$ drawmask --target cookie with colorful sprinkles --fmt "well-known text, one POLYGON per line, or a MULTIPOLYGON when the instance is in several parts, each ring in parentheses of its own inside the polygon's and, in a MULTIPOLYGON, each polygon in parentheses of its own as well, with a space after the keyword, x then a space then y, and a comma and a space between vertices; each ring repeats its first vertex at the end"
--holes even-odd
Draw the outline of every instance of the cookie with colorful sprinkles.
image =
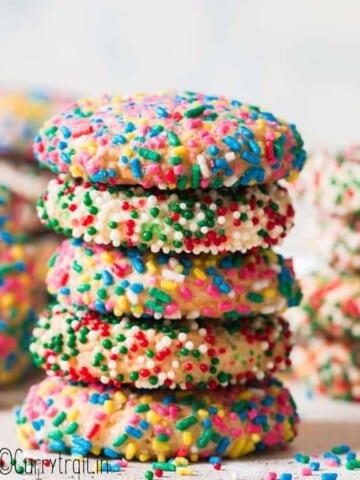
POLYGON ((294 403, 287 389, 278 381, 271 379, 245 387, 229 387, 224 395, 224 390, 183 392, 178 390, 169 392, 158 390, 153 391, 120 389, 116 390, 96 384, 85 386, 72 385, 63 380, 47 378, 41 383, 31 387, 25 402, 17 412, 17 430, 19 439, 23 448, 30 449, 41 447, 51 452, 69 452, 75 455, 85 456, 89 454, 102 455, 109 458, 124 456, 128 460, 148 461, 154 459, 161 461, 175 457, 187 457, 193 460, 209 458, 212 454, 223 457, 238 458, 250 453, 283 446, 296 435, 298 417, 294 403))
POLYGON ((217 322, 205 319, 187 321, 153 320, 138 320, 126 317, 120 319, 111 315, 105 315, 78 308, 66 308, 56 305, 41 315, 34 331, 31 349, 35 364, 45 369, 48 374, 86 383, 98 382, 119 387, 123 384, 130 384, 137 388, 155 388, 164 387, 173 389, 213 388, 244 383, 252 378, 263 379, 266 374, 285 369, 289 364, 288 358, 291 347, 291 337, 287 322, 279 317, 260 316, 253 318, 245 318, 238 322, 231 321, 217 322))
POLYGON ((148 316, 173 319, 206 317, 218 319, 226 318, 235 319, 254 314, 270 314, 282 311, 288 307, 297 305, 301 299, 301 293, 293 271, 292 262, 269 250, 258 250, 242 254, 237 252, 216 255, 204 254, 200 255, 180 254, 174 255, 160 254, 156 255, 148 251, 142 252, 137 249, 122 250, 86 243, 80 240, 65 240, 56 251, 51 261, 47 279, 48 291, 57 297, 60 303, 83 306, 104 313, 114 313, 117 317, 127 314, 137 317, 148 316))
POLYGON ((275 184, 236 189, 210 190, 206 192, 199 190, 192 191, 190 195, 187 191, 174 191, 169 194, 156 189, 145 190, 141 187, 106 186, 72 179, 68 177, 58 177, 50 182, 47 190, 38 203, 38 211, 40 219, 48 228, 52 228, 59 233, 99 244, 127 247, 136 246, 156 252, 218 253, 224 251, 239 251, 244 252, 252 248, 274 246, 280 243, 293 225, 294 211, 289 197, 285 189, 275 184))
POLYGON ((322 394, 339 399, 360 402, 360 341, 347 342, 333 341, 320 337, 307 340, 306 344, 300 344, 295 347, 293 351, 292 358, 293 368, 295 373, 300 379, 305 380, 310 388, 322 394))
POLYGON ((27 160, 33 160, 32 142, 35 136, 42 123, 48 118, 60 109, 64 108, 70 100, 67 96, 42 90, 37 90, 21 91, 4 88, 0 88, 0 156, 6 155, 16 159, 27 160))
POLYGON ((154 95, 114 96, 106 95, 97 99, 82 99, 72 104, 45 123, 34 143, 34 152, 38 161, 56 173, 69 173, 74 177, 86 178, 95 183, 100 182, 111 185, 141 185, 145 188, 156 187, 162 189, 184 189, 233 187, 275 182, 280 179, 290 177, 300 171, 306 159, 302 138, 294 126, 257 107, 220 96, 211 96, 190 92, 177 93, 172 91, 154 95))

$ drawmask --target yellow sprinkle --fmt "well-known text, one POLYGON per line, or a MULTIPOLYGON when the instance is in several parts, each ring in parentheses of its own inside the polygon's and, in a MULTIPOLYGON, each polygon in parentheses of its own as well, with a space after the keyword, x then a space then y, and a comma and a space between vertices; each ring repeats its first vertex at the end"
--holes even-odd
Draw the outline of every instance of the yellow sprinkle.
POLYGON ((114 259, 114 255, 109 252, 102 252, 100 256, 102 261, 103 261, 110 264, 111 263, 113 263, 114 259))
POLYGON ((160 417, 156 412, 149 410, 151 411, 147 412, 146 418, 149 423, 154 424, 160 421, 160 417))
POLYGON ((3 294, 0 298, 0 303, 3 308, 10 308, 15 302, 15 295, 11 293, 5 293, 7 294, 3 294))
POLYGON ((177 284, 175 282, 168 280, 161 280, 160 285, 162 289, 169 291, 173 291, 177 288, 177 284))
POLYGON ((270 299, 275 297, 277 293, 277 290, 273 288, 268 288, 262 291, 262 295, 267 299, 270 299))
POLYGON ((123 295, 116 299, 116 306, 119 310, 123 312, 128 311, 128 310, 130 306, 127 298, 123 295))
POLYGON ((151 456, 149 453, 141 453, 140 455, 139 453, 139 458, 140 462, 146 462, 150 460, 151 456))
POLYGON ((67 417, 67 419, 72 422, 72 421, 76 421, 77 417, 78 419, 79 411, 76 409, 72 409, 68 412, 67 417))
POLYGON ((190 454, 190 460, 193 462, 197 462, 199 458, 198 454, 194 453, 190 454))
POLYGON ((127 401, 127 397, 126 396, 123 392, 119 391, 117 391, 116 393, 115 391, 114 397, 115 401, 123 404, 124 403, 127 401))
POLYGON ((128 146, 123 148, 124 155, 130 158, 132 158, 134 154, 133 150, 129 147, 128 146))
POLYGON ((251 435, 251 440, 255 443, 259 443, 261 440, 261 436, 257 433, 255 433, 251 435))
POLYGON ((17 432, 17 437, 21 445, 24 449, 31 449, 32 446, 30 441, 29 441, 27 437, 26 432, 25 426, 21 426, 23 427, 18 427, 17 432))
POLYGON ((189 463, 188 459, 184 457, 176 457, 173 462, 176 466, 187 466, 189 463))
POLYGON ((193 441, 193 436, 192 432, 188 431, 184 431, 182 435, 182 439, 185 446, 189 446, 192 445, 193 441))
POLYGON ((224 418, 225 416, 225 411, 221 409, 219 410, 218 410, 217 414, 220 418, 224 418))
POLYGON ((207 259, 205 262, 205 267, 208 268, 212 266, 216 266, 217 261, 215 256, 215 258, 207 259))
POLYGON ((179 475, 183 476, 188 475, 192 475, 193 473, 193 471, 191 467, 179 467, 176 469, 176 473, 179 475))
POLYGON ((154 451, 162 453, 167 453, 170 449, 170 445, 167 443, 161 442, 155 439, 153 439, 152 442, 152 446, 154 451))
POLYGON ((77 177, 81 177, 83 173, 83 170, 79 167, 81 166, 77 165, 71 164, 69 170, 71 175, 76 178, 77 177))
POLYGON ((209 412, 208 411, 203 409, 199 409, 197 413, 197 416, 201 419, 203 420, 204 419, 208 418, 209 414, 209 412))
POLYGON ((104 403, 104 409, 106 413, 111 414, 113 411, 114 410, 113 405, 113 401, 111 400, 106 400, 104 403))
POLYGON ((79 277, 79 281, 82 283, 89 283, 91 279, 91 277, 89 273, 85 273, 83 274, 79 277))
POLYGON ((155 262, 153 261, 149 261, 147 262, 146 263, 146 267, 150 274, 155 274, 157 271, 157 267, 155 262))
POLYGON ((201 280, 205 280, 207 277, 204 271, 199 268, 194 268, 193 271, 194 275, 201 280))
POLYGON ((182 274, 184 270, 184 266, 179 264, 180 265, 176 265, 176 267, 174 269, 176 273, 178 273, 182 274))
POLYGON ((125 456, 127 460, 131 460, 135 457, 137 449, 137 447, 136 443, 132 442, 131 442, 126 446, 125 455, 125 456))
POLYGON ((101 454, 101 449, 102 451, 101 447, 97 446, 93 446, 90 451, 91 451, 92 454, 98 456, 101 454))
POLYGON ((136 305, 132 307, 132 311, 134 315, 138 317, 142 315, 144 311, 143 307, 140 305, 136 305))
POLYGON ((182 145, 183 146, 178 146, 173 148, 172 151, 171 155, 173 156, 177 156, 182 158, 186 156, 187 152, 187 148, 182 145))

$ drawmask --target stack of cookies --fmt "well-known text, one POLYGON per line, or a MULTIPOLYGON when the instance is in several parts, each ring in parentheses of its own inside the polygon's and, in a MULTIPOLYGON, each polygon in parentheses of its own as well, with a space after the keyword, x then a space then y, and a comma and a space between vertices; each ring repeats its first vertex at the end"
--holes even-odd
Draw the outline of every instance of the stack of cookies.
POLYGON ((301 170, 306 155, 296 128, 253 106, 221 97, 172 92, 160 95, 127 97, 113 96, 78 101, 46 123, 35 141, 35 153, 39 162, 58 174, 40 200, 38 208, 41 221, 57 232, 73 238, 63 241, 51 260, 46 285, 58 301, 42 314, 35 329, 31 351, 36 363, 48 373, 45 381, 32 387, 17 416, 19 438, 25 447, 41 446, 54 451, 85 455, 89 453, 145 461, 155 458, 160 461, 178 456, 195 460, 215 455, 236 458, 251 452, 282 446, 295 436, 298 418, 291 395, 271 374, 288 367, 291 342, 288 325, 281 316, 282 310, 299 303, 301 294, 290 262, 271 249, 280 243, 292 226, 294 212, 286 190, 276 182, 301 170))
POLYGON ((295 347, 293 355, 293 363, 295 371, 301 378, 305 378, 311 388, 336 398, 360 401, 360 280, 359 276, 360 260, 360 147, 354 146, 335 155, 323 153, 310 158, 307 167, 307 182, 306 189, 302 181, 300 188, 302 195, 309 199, 317 209, 319 230, 318 235, 319 245, 327 264, 317 272, 302 279, 304 298, 300 307, 289 311, 287 317, 293 324, 302 345, 295 347))
POLYGON ((34 325, 36 311, 43 309, 48 299, 44 283, 47 261, 58 242, 53 235, 41 235, 44 230, 36 215, 36 199, 44 191, 51 176, 36 165, 32 150, 33 139, 39 127, 48 116, 65 104, 63 99, 48 96, 39 92, 30 92, 24 93, 0 89, 0 386, 22 379, 32 363, 29 354, 30 333, 34 325))

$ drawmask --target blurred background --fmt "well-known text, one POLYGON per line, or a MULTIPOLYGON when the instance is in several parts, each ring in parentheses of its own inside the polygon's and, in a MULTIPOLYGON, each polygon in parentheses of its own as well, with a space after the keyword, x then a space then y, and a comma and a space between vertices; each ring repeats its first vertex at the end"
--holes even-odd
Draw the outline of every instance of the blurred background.
POLYGON ((359 134, 358 112, 360 108, 359 84, 360 78, 360 3, 356 0, 331 1, 327 0, 303 0, 299 2, 284 0, 184 0, 177 2, 162 0, 132 0, 127 2, 119 0, 0 0, 0 51, 1 65, 0 84, 23 87, 41 86, 73 92, 78 95, 112 92, 154 91, 172 88, 199 90, 211 93, 220 93, 266 107, 278 115, 295 122, 304 136, 308 148, 327 146, 338 147, 356 141, 359 134))

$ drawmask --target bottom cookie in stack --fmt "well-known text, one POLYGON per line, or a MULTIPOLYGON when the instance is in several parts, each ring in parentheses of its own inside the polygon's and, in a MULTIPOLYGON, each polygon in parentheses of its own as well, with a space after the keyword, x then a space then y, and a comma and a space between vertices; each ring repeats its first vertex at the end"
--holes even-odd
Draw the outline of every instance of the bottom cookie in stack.
POLYGON ((293 439, 296 434, 298 419, 295 404, 287 389, 274 378, 241 386, 222 388, 211 391, 204 390, 182 391, 114 389, 96 384, 85 386, 70 384, 62 379, 47 379, 31 388, 23 404, 16 414, 18 436, 23 448, 35 448, 41 446, 52 452, 69 452, 74 455, 94 454, 114 458, 122 456, 129 460, 136 459, 143 461, 154 459, 162 461, 172 457, 189 457, 193 462, 214 455, 237 458, 249 453, 282 446, 293 439))
POLYGON ((301 379, 305 380, 308 385, 311 389, 335 398, 360 402, 360 342, 341 342, 328 340, 324 338, 314 338, 307 341, 306 345, 296 345, 292 354, 293 365, 296 375, 301 379))

